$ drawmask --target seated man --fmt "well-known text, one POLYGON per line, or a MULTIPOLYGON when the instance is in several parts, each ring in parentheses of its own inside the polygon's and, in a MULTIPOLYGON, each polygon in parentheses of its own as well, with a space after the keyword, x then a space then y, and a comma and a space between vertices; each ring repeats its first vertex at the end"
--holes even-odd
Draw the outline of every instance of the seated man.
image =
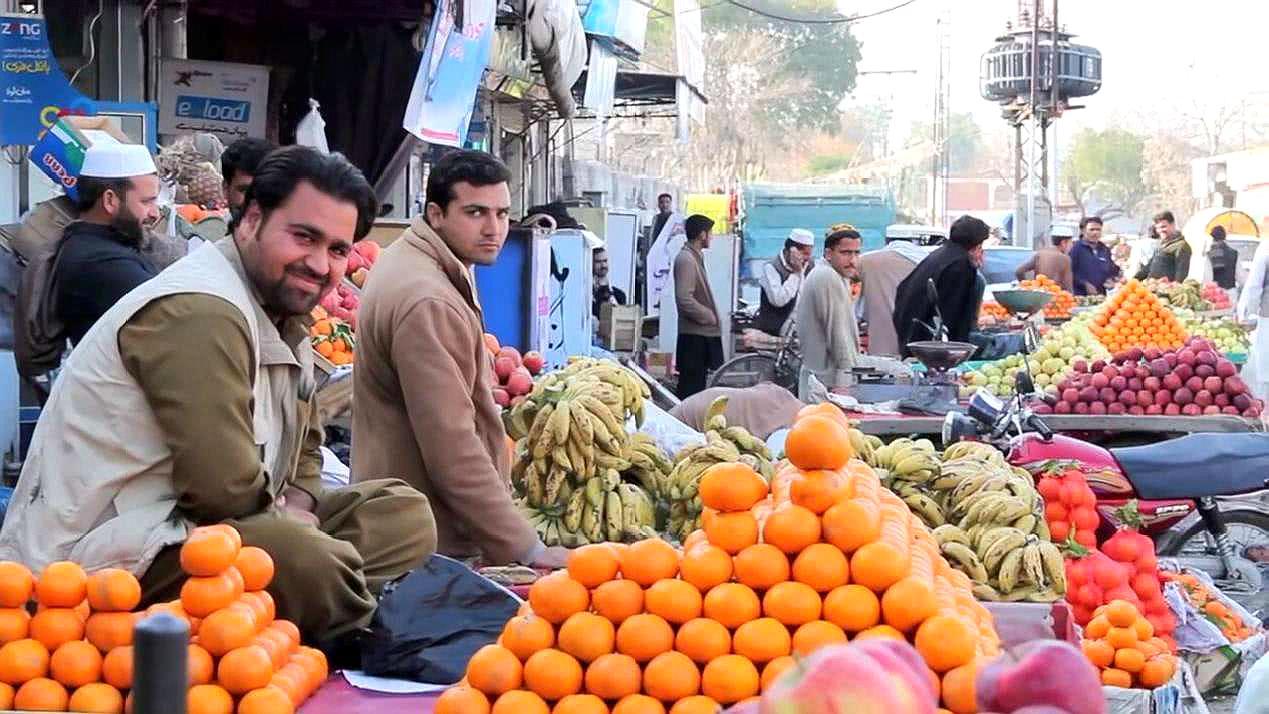
POLYGON ((724 415, 730 425, 742 427, 759 439, 765 440, 774 432, 789 425, 805 405, 788 390, 768 381, 748 388, 733 388, 723 387, 709 388, 690 397, 672 408, 670 414, 697 431, 703 432, 707 412, 716 399, 723 397, 729 398, 724 415))
POLYGON ((426 498, 402 482, 382 479, 327 492, 320 483, 321 426, 316 422, 309 311, 343 278, 353 242, 367 235, 376 211, 373 190, 359 171, 339 155, 296 146, 278 150, 261 164, 231 238, 203 247, 123 297, 72 352, 40 418, 0 535, 0 558, 20 561, 34 570, 67 558, 90 570, 120 566, 141 577, 144 604, 177 598, 183 581, 178 549, 193 526, 225 522, 240 530, 244 544, 260 546, 273 556, 277 572, 270 588, 279 616, 295 621, 306 638, 325 643, 369 623, 381 586, 419 564, 435 550, 435 526, 426 498))

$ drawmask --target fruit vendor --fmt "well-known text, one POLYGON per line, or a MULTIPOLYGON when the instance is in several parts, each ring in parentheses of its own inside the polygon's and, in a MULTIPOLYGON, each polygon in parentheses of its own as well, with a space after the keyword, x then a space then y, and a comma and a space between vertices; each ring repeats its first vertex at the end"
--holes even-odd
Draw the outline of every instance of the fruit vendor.
POLYGON ((812 252, 815 236, 807 229, 793 228, 787 238, 781 253, 762 266, 759 281, 761 289, 759 310, 757 314, 756 327, 769 335, 780 336, 787 320, 793 313, 802 284, 813 265, 812 252))
POLYGON ((942 316, 949 340, 967 342, 971 330, 976 326, 979 307, 985 286, 978 273, 984 259, 983 244, 990 235, 990 229, 982 220, 969 216, 962 216, 951 225, 948 241, 924 259, 899 286, 896 294, 894 324, 905 357, 909 356, 905 346, 910 342, 938 338, 927 329, 926 325, 932 326, 936 313, 942 316), (929 299, 926 283, 931 280, 935 283, 938 295, 937 306, 929 299))
POLYGON ((1018 267, 1014 275, 1020 281, 1029 278, 1037 278, 1042 275, 1051 279, 1067 292, 1071 292, 1073 288, 1072 262, 1069 256, 1073 241, 1070 235, 1053 234, 1051 247, 1043 247, 1036 251, 1031 258, 1018 267))
POLYGON ((1175 218, 1172 212, 1165 210, 1153 216, 1153 228, 1158 237, 1158 245, 1148 264, 1136 274, 1137 279, 1160 278, 1181 282, 1187 279, 1192 252, 1187 241, 1175 225, 1175 218))
POLYGON ((1121 274, 1119 266, 1115 263, 1110 250, 1102 241, 1103 222, 1099 216, 1086 216, 1081 219, 1079 226, 1081 237, 1072 248, 1070 254, 1074 284, 1074 295, 1106 295, 1107 285, 1121 274))
POLYGON ((426 189, 426 211, 387 249, 367 281, 359 313, 358 366, 354 373, 352 476, 355 483, 389 474, 399 476, 428 496, 435 514, 439 553, 458 558, 479 557, 489 565, 517 562, 544 567, 562 567, 566 556, 564 549, 544 547, 532 526, 514 505, 509 488, 510 461, 500 409, 493 399, 494 375, 485 345, 483 317, 471 274, 472 266, 494 264, 509 232, 509 169, 494 156, 480 151, 455 151, 432 166, 426 189))
POLYGON ((270 589, 280 616, 295 621, 308 639, 335 647, 344 634, 369 623, 380 587, 423 561, 435 548, 435 532, 426 498, 401 481, 371 481, 332 491, 321 486, 320 425, 316 422, 309 312, 342 279, 353 242, 368 232, 376 212, 373 191, 361 173, 340 155, 294 146, 275 151, 260 165, 232 237, 199 249, 127 295, 108 311, 71 354, 41 415, 0 534, 0 558, 18 560, 36 571, 57 560, 73 560, 89 571, 110 567, 126 568, 141 578, 144 604, 175 599, 184 580, 179 549, 193 525, 227 523, 238 529, 245 543, 266 549, 275 558, 276 574, 270 589))

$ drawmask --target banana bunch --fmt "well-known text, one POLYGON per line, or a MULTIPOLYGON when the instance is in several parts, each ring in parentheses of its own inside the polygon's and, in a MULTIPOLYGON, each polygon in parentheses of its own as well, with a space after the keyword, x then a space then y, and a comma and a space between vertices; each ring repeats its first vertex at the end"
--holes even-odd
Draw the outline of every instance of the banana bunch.
POLYGON ((974 581, 974 593, 979 600, 1015 602, 1053 602, 1063 597, 1067 587, 1063 557, 1055 544, 1011 526, 1000 526, 968 531, 956 525, 946 524, 934 529, 933 534, 945 558, 974 581))
POLYGON ((704 425, 707 442, 723 440, 732 444, 740 454, 740 460, 748 465, 769 481, 774 477, 775 471, 771 453, 764 442, 742 427, 729 425, 725 417, 728 398, 724 396, 716 399, 707 411, 704 425))
POLYGON ((674 463, 651 436, 641 433, 634 433, 627 441, 622 457, 625 463, 619 465, 625 468, 618 468, 623 476, 635 480, 648 493, 659 497, 665 490, 674 467, 674 463))
POLYGON ((601 403, 623 427, 628 419, 633 418, 637 426, 643 423, 645 411, 645 401, 650 395, 649 388, 637 375, 611 360, 573 357, 567 366, 541 377, 523 402, 508 413, 506 424, 508 433, 517 440, 529 434, 539 414, 548 405, 582 395, 591 396, 601 403))
POLYGON ((857 428, 851 426, 848 430, 849 440, 857 458, 872 466, 874 470, 878 468, 876 453, 885 447, 884 443, 879 437, 865 434, 857 428))
POLYGON ((566 482, 575 487, 581 486, 606 470, 620 471, 630 467, 630 462, 624 458, 629 440, 624 425, 610 409, 593 394, 572 394, 547 403, 537 411, 527 434, 517 444, 517 458, 512 469, 512 483, 528 498, 530 505, 538 508, 563 503, 562 488, 566 482))
MULTIPOLYGON (((941 475, 941 463, 933 443, 926 439, 914 440, 901 438, 873 450, 869 463, 878 474, 882 484, 901 497, 916 512, 923 514, 928 511, 932 514, 939 510, 936 503, 925 493, 926 485, 941 475)), ((930 523, 932 527, 942 521, 936 517, 936 523, 930 523)))
POLYGON ((700 479, 706 470, 715 464, 745 462, 761 474, 759 460, 751 454, 742 454, 734 443, 725 439, 718 431, 712 430, 707 435, 707 444, 687 446, 676 455, 674 467, 663 485, 661 497, 669 501, 669 516, 668 533, 682 542, 694 530, 700 527, 700 520, 703 507, 698 491, 700 479))
POLYGON ((606 469, 577 488, 568 483, 563 487, 564 503, 545 507, 531 505, 528 494, 516 502, 547 546, 577 547, 591 543, 633 541, 658 536, 655 526, 655 505, 649 493, 636 484, 625 482, 615 469, 606 469))

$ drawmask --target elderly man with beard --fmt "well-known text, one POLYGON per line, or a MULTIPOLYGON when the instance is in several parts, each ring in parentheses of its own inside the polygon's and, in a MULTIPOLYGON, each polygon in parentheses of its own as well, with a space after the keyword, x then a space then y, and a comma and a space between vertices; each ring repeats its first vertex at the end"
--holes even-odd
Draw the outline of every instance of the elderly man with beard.
POLYGON ((159 219, 158 202, 160 186, 156 168, 146 148, 138 145, 103 142, 93 145, 86 153, 77 187, 76 208, 80 217, 65 228, 53 274, 54 303, 58 318, 66 327, 67 337, 77 345, 92 325, 123 296, 158 273, 157 268, 141 250, 145 237, 145 228, 159 219))
POLYGON ((309 312, 343 278, 353 242, 367 235, 375 215, 374 191, 359 171, 340 156, 293 145, 272 153, 259 167, 231 237, 199 249, 123 297, 95 323, 69 357, 41 415, 0 534, 0 559, 20 561, 37 572, 53 561, 74 560, 90 572, 108 567, 125 568, 141 578, 144 604, 178 598, 184 581, 179 548, 194 526, 223 523, 236 527, 244 542, 271 553, 277 573, 269 587, 280 617, 295 621, 305 637, 338 654, 371 618, 381 587, 426 559, 435 549, 435 529, 427 499, 401 481, 379 480, 328 491, 321 484, 321 424, 317 424, 309 312))

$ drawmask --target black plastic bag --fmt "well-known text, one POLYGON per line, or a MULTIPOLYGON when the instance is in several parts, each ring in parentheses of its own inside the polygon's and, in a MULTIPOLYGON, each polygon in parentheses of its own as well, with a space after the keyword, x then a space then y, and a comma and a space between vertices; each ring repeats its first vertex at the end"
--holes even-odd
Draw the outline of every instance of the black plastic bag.
POLYGON ((467 662, 479 648, 495 642, 507 621, 515 616, 521 604, 514 594, 452 559, 436 554, 424 565, 385 586, 378 608, 362 641, 362 667, 366 674, 438 684, 453 684, 464 676, 467 662))

